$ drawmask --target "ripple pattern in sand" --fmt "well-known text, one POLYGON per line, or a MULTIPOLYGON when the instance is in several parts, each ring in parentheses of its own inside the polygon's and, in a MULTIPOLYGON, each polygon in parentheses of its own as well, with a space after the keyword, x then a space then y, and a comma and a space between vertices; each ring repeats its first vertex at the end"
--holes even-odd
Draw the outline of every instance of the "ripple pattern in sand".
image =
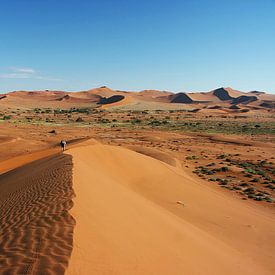
POLYGON ((64 274, 72 249, 74 220, 68 211, 72 206, 73 189, 72 188, 72 161, 71 156, 64 154, 59 154, 32 163, 4 174, 0 176, 0 274, 64 274))

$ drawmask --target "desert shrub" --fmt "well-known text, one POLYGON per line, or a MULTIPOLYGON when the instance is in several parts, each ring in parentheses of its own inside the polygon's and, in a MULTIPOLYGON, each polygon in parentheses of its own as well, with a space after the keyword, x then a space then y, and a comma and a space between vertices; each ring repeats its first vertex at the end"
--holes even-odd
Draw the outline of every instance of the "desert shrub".
POLYGON ((10 120, 11 118, 11 116, 9 115, 4 115, 3 118, 3 120, 10 120))
POLYGON ((194 156, 188 156, 187 155, 186 160, 194 160, 198 159, 198 157, 193 155, 194 156))
POLYGON ((251 182, 259 182, 260 179, 259 178, 255 178, 250 181, 251 182))
POLYGON ((192 172, 196 174, 199 174, 200 172, 200 170, 193 170, 192 172))
POLYGON ((240 167, 247 168, 245 167, 250 167, 253 165, 251 163, 245 162, 243 163, 239 163, 238 166, 240 167))
POLYGON ((88 114, 92 111, 88 108, 78 108, 74 111, 80 113, 84 113, 88 114))
POLYGON ((84 122, 84 120, 80 117, 79 116, 76 120, 76 122, 84 122))
POLYGON ((257 195, 254 199, 254 200, 259 201, 263 201, 265 199, 261 197, 257 197, 257 195))
POLYGON ((245 187, 250 186, 246 183, 241 183, 240 186, 245 187))
POLYGON ((244 192, 249 194, 250 193, 254 193, 255 189, 252 187, 248 187, 250 188, 246 188, 244 191, 244 192))
POLYGON ((226 172, 229 171, 229 168, 226 166, 224 166, 220 168, 221 173, 222 172, 226 172))
POLYGON ((148 125, 157 126, 161 125, 162 124, 161 121, 157 120, 153 120, 149 122, 148 125))
POLYGON ((54 134, 58 133, 55 131, 57 130, 52 130, 50 131, 49 132, 49 133, 54 134))
POLYGON ((273 201, 273 199, 269 197, 266 197, 265 200, 270 203, 274 202, 273 201))
POLYGON ((255 174, 256 176, 257 172, 256 171, 250 168, 246 169, 245 170, 246 173, 255 174))
POLYGON ((108 119, 106 118, 102 118, 98 120, 100 123, 105 123, 103 124, 108 123, 112 122, 108 119))
POLYGON ((137 119, 135 118, 131 120, 131 123, 134 124, 138 124, 142 122, 140 119, 137 119))
POLYGON ((228 184, 228 180, 226 179, 220 178, 222 179, 218 179, 220 185, 227 185, 228 184))
POLYGON ((256 170, 257 174, 263 176, 264 177, 265 176, 265 172, 262 170, 256 170))

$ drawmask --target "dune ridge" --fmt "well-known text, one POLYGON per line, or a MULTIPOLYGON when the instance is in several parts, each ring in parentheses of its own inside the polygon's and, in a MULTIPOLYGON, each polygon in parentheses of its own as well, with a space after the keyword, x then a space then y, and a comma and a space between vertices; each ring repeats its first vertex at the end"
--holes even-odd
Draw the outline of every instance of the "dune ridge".
MULTIPOLYGON (((2 274, 151 274, 274 274, 275 270, 274 246, 275 240, 274 213, 247 204, 219 190, 207 186, 183 170, 177 159, 155 150, 130 145, 131 150, 116 146, 104 145, 93 139, 83 138, 84 142, 76 144, 77 140, 69 143, 70 149, 64 154, 53 154, 45 158, 44 154, 32 155, 43 158, 0 175, 0 265, 2 274)), ((15 166, 21 165, 15 157, 15 166)))
POLYGON ((224 195, 221 191, 213 190, 200 184, 197 180, 187 175, 183 170, 171 166, 152 158, 127 149, 118 147, 97 144, 72 149, 67 152, 73 156, 73 185, 76 195, 71 213, 76 220, 73 251, 66 274, 273 274, 275 270, 273 250, 274 244, 274 231, 273 216, 254 208, 248 207, 234 198, 224 195))

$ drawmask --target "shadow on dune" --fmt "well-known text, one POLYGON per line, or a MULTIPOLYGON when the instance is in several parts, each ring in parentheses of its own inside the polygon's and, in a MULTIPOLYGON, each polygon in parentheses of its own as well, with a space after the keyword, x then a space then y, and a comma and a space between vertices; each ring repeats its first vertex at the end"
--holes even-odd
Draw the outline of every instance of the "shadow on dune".
POLYGON ((217 97, 222 101, 230 100, 235 99, 229 95, 228 91, 223 88, 219 88, 215 90, 214 89, 213 94, 217 97))
POLYGON ((58 154, 53 156, 37 161, 6 173, 0 176, 0 260, 1 274, 63 274, 68 264, 73 245, 73 229, 75 225, 75 221, 69 212, 73 205, 72 199, 74 195, 72 187, 72 157, 65 154, 58 154))
POLYGON ((98 104, 110 104, 118 102, 124 99, 125 97, 121 95, 114 95, 110 97, 109 98, 103 97, 99 100, 98 104))

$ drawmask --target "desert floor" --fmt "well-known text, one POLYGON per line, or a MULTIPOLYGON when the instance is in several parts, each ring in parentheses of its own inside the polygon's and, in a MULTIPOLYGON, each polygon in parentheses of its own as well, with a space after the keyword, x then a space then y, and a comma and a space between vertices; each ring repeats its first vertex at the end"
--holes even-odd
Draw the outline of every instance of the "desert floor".
POLYGON ((143 127, 100 127, 92 125, 81 125, 18 123, 3 120, 0 125, 0 273, 5 274, 210 274, 275 274, 274 139, 272 135, 248 135, 183 131, 143 127), (67 149, 63 154, 57 145, 62 138, 68 141, 67 149))

